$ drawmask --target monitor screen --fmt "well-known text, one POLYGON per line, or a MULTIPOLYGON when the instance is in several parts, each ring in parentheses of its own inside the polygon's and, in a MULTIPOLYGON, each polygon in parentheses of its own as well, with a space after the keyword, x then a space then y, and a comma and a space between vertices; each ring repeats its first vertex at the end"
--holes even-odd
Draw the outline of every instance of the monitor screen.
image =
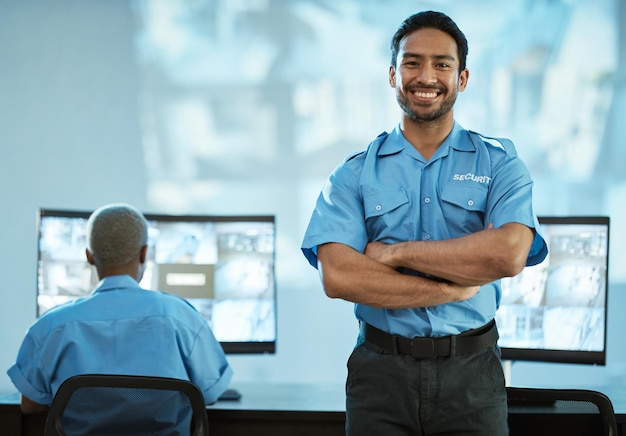
MULTIPOLYGON (((145 274, 140 284, 144 289, 164 291, 181 296, 191 303, 207 321, 226 353, 274 353, 277 331, 276 325, 275 258, 275 216, 183 216, 144 214, 149 224, 149 247, 145 274)), ((95 268, 87 263, 85 255, 86 241, 86 225, 90 211, 39 209, 38 222, 37 316, 62 303, 91 294, 98 281, 95 268)))
POLYGON ((502 279, 502 300, 496 318, 500 335, 499 343, 503 360, 517 360, 605 365, 606 359, 606 344, 609 244, 609 217, 539 217, 540 228, 549 249, 549 254, 541 264, 525 268, 518 276, 502 279))

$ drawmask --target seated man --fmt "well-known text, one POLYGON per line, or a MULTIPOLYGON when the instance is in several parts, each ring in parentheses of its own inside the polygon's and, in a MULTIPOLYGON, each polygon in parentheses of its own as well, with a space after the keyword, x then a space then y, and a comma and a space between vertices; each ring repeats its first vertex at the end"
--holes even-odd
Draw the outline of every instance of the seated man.
POLYGON ((144 290, 139 285, 146 266, 148 226, 144 216, 133 207, 122 204, 113 204, 98 209, 90 217, 87 224, 87 261, 95 267, 100 281, 93 293, 89 296, 50 310, 31 326, 21 346, 15 363, 8 371, 8 375, 22 395, 21 407, 24 414, 47 410, 62 382, 74 375, 89 373, 143 375, 167 377, 191 380, 201 389, 207 404, 214 403, 226 389, 232 377, 232 372, 220 344, 215 338, 206 320, 182 298, 162 292, 144 290))

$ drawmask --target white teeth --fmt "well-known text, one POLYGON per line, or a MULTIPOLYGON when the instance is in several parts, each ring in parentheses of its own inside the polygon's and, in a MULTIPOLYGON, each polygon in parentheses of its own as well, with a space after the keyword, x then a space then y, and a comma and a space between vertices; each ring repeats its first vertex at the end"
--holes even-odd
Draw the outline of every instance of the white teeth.
POLYGON ((415 92, 415 94, 417 97, 424 98, 434 98, 438 95, 437 94, 436 92, 429 93, 421 92, 415 92))

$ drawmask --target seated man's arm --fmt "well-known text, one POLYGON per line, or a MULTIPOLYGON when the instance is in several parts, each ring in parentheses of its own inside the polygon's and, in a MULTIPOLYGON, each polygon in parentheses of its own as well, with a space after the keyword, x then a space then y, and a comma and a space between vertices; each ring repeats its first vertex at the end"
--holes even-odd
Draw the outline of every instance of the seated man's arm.
POLYGON ((439 282, 416 276, 401 274, 393 268, 377 261, 361 253, 346 245, 338 243, 329 243, 318 246, 318 268, 326 294, 332 298, 339 298, 349 301, 374 307, 391 308, 409 308, 430 306, 468 299, 474 296, 478 290, 478 286, 461 286, 451 283, 439 282))
POLYGON ((393 268, 405 267, 451 281, 464 286, 482 285, 501 278, 517 275, 524 268, 534 237, 534 231, 525 225, 514 223, 508 223, 496 229, 490 227, 482 231, 452 239, 436 241, 412 241, 393 244, 369 243, 364 253, 369 257, 393 268))
POLYGON ((47 411, 49 408, 49 406, 37 403, 22 395, 21 398, 21 405, 20 407, 23 414, 29 414, 43 412, 47 411))

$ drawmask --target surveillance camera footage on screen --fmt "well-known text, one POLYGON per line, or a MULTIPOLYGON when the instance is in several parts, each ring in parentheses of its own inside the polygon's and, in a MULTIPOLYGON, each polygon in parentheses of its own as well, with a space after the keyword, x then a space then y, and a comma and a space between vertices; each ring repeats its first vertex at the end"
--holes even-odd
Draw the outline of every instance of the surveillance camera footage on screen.
POLYGON ((502 301, 497 313, 497 322, 500 335, 499 343, 502 349, 503 358, 509 360, 532 360, 571 363, 586 363, 605 364, 608 285, 609 217, 540 217, 541 231, 549 247, 549 255, 541 264, 526 268, 518 276, 502 279, 502 301))
MULTIPOLYGON (((276 336, 276 308, 274 271, 275 255, 275 221, 273 216, 178 216, 145 214, 149 224, 149 248, 145 274, 140 284, 144 289, 164 291, 183 297, 199 311, 210 325, 216 337, 228 353, 247 353, 274 352, 276 336)), ((98 282, 95 270, 85 259, 86 238, 85 231, 89 212, 50 210, 40 210, 39 222, 37 300, 37 312, 38 316, 55 306, 92 293, 98 282)))

